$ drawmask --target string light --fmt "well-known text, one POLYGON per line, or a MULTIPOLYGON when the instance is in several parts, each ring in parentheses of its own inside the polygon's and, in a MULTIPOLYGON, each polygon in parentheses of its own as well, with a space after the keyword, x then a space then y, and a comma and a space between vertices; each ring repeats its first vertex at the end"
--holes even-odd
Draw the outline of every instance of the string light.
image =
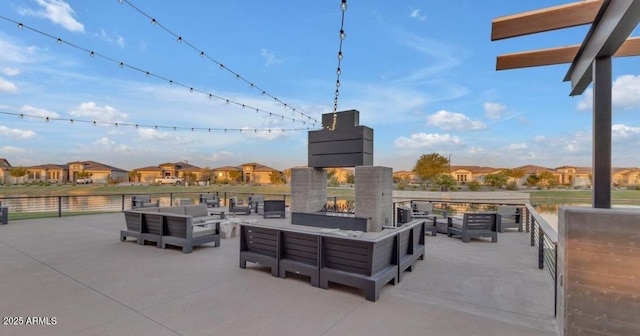
MULTIPOLYGON (((129 69, 138 71, 142 73, 147 77, 154 77, 166 81, 171 85, 175 84, 188 89, 193 88, 191 86, 174 81, 153 73, 112 58, 110 57, 82 47, 39 30, 22 24, 22 27, 31 31, 53 39, 77 49, 88 53, 92 57, 96 57, 113 62, 129 69)), ((193 91, 197 91, 204 94, 209 95, 218 99, 223 100, 228 104, 233 104, 237 106, 243 106, 255 108, 229 99, 205 92, 201 90, 196 90, 194 87, 193 91)), ((322 124, 308 115, 308 119, 313 121, 313 126, 318 126, 322 124)), ((18 22, 0 15, 0 19, 18 24, 18 22)), ((278 103, 285 104, 277 98, 270 95, 278 103)), ((290 120, 293 121, 293 118, 282 116, 282 119, 290 120)), ((267 114, 270 112, 259 109, 259 111, 267 114)), ((276 116, 281 114, 272 113, 276 116)), ((238 78, 244 80, 242 77, 238 78)), ((126 2, 128 0, 122 0, 126 2)))
MULTIPOLYGON (((248 84, 252 83, 242 76, 228 68, 218 61, 208 55, 199 48, 189 42, 180 35, 172 31, 167 27, 163 25, 154 18, 136 6, 130 0, 119 0, 121 3, 126 4, 143 16, 151 20, 152 24, 158 26, 167 33, 176 38, 178 42, 188 46, 197 51, 201 57, 205 57, 219 66, 221 70, 226 70, 230 73, 236 76, 236 79, 241 80, 248 84)), ((256 85, 250 87, 255 89, 270 97, 274 98, 276 102, 283 104, 285 103, 256 85)), ((343 12, 346 10, 346 0, 342 0, 341 8, 343 12)), ((305 117, 318 123, 321 123, 312 117, 302 113, 305 117)), ((294 113, 299 112, 296 108, 289 107, 294 113)))
POLYGON ((292 132, 308 130, 310 128, 293 128, 287 129, 281 128, 277 129, 267 128, 224 128, 202 127, 154 125, 148 125, 137 123, 128 123, 104 121, 94 120, 70 119, 59 117, 53 117, 37 115, 32 115, 21 113, 17 113, 4 111, 0 111, 0 114, 7 115, 16 116, 20 118, 27 118, 44 120, 45 122, 60 121, 67 121, 71 125, 83 123, 95 126, 99 125, 112 125, 115 127, 131 127, 137 129, 142 128, 157 129, 165 129, 177 131, 189 131, 193 132, 200 131, 204 131, 209 133, 213 133, 216 131, 224 131, 225 133, 231 131, 244 132, 251 131, 255 133, 276 131, 283 132, 292 132))
POLYGON ((341 21, 339 33, 339 50, 337 55, 338 61, 336 72, 337 77, 336 82, 336 88, 333 102, 334 102, 333 114, 332 119, 332 125, 326 127, 330 130, 335 130, 337 121, 337 117, 339 90, 341 86, 340 77, 342 73, 341 63, 344 56, 342 50, 343 42, 346 38, 346 34, 344 30, 344 23, 345 13, 347 9, 347 0, 341 0, 341 4, 340 8, 341 12, 341 21))

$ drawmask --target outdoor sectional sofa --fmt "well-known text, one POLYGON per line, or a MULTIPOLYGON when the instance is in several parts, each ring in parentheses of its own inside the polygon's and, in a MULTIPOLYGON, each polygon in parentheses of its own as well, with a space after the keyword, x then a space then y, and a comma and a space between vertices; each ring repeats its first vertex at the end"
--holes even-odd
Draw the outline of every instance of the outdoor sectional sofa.
POLYGON ((367 300, 378 301, 381 287, 390 282, 396 284, 401 278, 400 272, 412 269, 418 259, 424 259, 424 250, 425 219, 412 221, 398 229, 385 230, 377 238, 361 238, 335 235, 326 233, 260 225, 241 224, 240 245, 240 268, 246 268, 247 261, 270 267, 271 275, 285 278, 287 273, 293 273, 308 276, 312 285, 327 289, 330 283, 337 283, 352 287, 363 289, 367 300))
POLYGON ((135 237, 140 245, 148 241, 156 242, 158 247, 165 248, 169 245, 182 247, 183 253, 191 253, 194 246, 214 242, 216 246, 220 246, 220 219, 215 219, 208 215, 206 204, 177 206, 172 207, 146 208, 138 210, 124 210, 124 214, 127 230, 121 231, 120 237, 123 242, 128 237, 135 237))
POLYGON ((498 238, 498 224, 500 220, 500 214, 493 212, 478 212, 474 213, 464 213, 462 220, 458 219, 448 218, 448 236, 450 237, 454 235, 460 236, 463 243, 469 243, 471 238, 490 237, 493 243, 496 243, 498 238))

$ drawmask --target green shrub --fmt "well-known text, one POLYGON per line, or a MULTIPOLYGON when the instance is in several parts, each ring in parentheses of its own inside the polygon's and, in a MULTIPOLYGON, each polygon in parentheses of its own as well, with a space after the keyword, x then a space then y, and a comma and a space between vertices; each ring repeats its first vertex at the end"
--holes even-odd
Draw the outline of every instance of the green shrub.
POLYGON ((512 182, 507 183, 506 188, 508 190, 517 190, 518 188, 517 183, 514 181, 510 181, 512 182))
POLYGON ((481 186, 479 182, 477 181, 472 181, 468 183, 468 187, 470 191, 476 191, 480 190, 481 186))

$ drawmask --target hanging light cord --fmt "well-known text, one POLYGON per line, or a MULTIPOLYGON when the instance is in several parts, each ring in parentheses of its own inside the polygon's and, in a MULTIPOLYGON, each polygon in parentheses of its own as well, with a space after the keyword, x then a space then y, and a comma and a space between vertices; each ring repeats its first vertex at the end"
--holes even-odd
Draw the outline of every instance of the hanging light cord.
POLYGON ((238 73, 232 70, 220 62, 210 56, 201 49, 186 40, 183 36, 172 31, 168 28, 160 23, 157 19, 148 14, 128 0, 117 0, 122 4, 126 4, 143 16, 150 20, 153 25, 157 26, 175 38, 177 42, 184 44, 196 51, 200 56, 205 58, 218 65, 221 70, 225 70, 232 74, 236 79, 244 82, 249 85, 250 88, 258 90, 263 95, 270 97, 276 102, 282 105, 287 109, 290 109, 294 114, 306 118, 311 121, 318 122, 317 120, 283 101, 264 90, 248 80, 238 73))
POLYGON ((171 85, 175 85, 183 87, 187 89, 191 92, 195 92, 203 94, 210 98, 215 98, 219 100, 223 100, 226 104, 231 104, 252 110, 255 110, 256 113, 261 113, 269 115, 271 117, 275 116, 285 120, 289 120, 293 122, 299 122, 305 125, 311 125, 311 127, 318 127, 320 123, 315 120, 308 121, 309 118, 296 119, 292 117, 288 117, 277 113, 271 112, 245 104, 213 94, 186 84, 178 82, 157 74, 147 71, 135 66, 124 63, 113 58, 80 46, 47 33, 19 22, 0 15, 0 19, 16 24, 19 29, 26 29, 50 38, 55 40, 59 44, 64 44, 87 53, 93 58, 98 57, 107 60, 116 64, 121 68, 126 68, 137 71, 146 75, 146 77, 154 77, 164 81, 171 85))
POLYGON ((329 128, 329 130, 335 130, 337 121, 337 113, 339 97, 339 90, 341 85, 340 78, 342 72, 341 63, 343 58, 343 54, 342 50, 343 42, 346 37, 344 29, 344 23, 345 13, 347 9, 347 0, 341 0, 341 6, 340 4, 341 14, 341 21, 339 33, 339 38, 340 40, 339 45, 339 49, 337 57, 338 59, 336 73, 337 77, 336 82, 336 86, 334 100, 333 117, 332 124, 329 128))
POLYGON ((53 117, 4 111, 0 111, 0 115, 7 115, 16 116, 20 118, 42 119, 46 122, 59 121, 65 121, 74 124, 78 123, 91 124, 95 126, 101 125, 119 127, 132 127, 139 128, 156 129, 154 130, 162 129, 178 131, 205 131, 211 133, 215 131, 224 131, 225 133, 230 131, 259 133, 257 132, 269 132, 267 133, 277 132, 300 131, 309 130, 309 128, 295 128, 291 129, 281 128, 230 128, 198 127, 175 126, 143 124, 135 123, 127 123, 107 121, 66 118, 58 117, 53 117))

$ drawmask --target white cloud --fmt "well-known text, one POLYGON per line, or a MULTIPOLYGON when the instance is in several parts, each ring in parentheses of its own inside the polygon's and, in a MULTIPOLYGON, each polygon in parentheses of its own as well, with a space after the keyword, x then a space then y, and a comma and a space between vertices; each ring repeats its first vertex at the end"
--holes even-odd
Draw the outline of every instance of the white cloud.
POLYGON ((11 146, 3 146, 1 147, 0 148, 0 153, 7 154, 20 154, 25 153, 28 151, 26 149, 22 148, 15 147, 11 146))
POLYGON ((20 8, 18 12, 22 15, 28 15, 36 17, 48 19, 54 23, 60 25, 66 29, 73 32, 84 32, 84 25, 76 20, 74 17, 75 12, 68 3, 62 0, 35 0, 42 9, 38 10, 34 10, 27 8, 20 8))
POLYGON ((125 46, 125 41, 124 37, 116 33, 110 33, 112 34, 107 33, 104 29, 100 29, 100 32, 96 34, 95 35, 101 38, 105 41, 112 44, 117 44, 120 48, 124 48, 125 46))
POLYGON ((4 67, 0 72, 7 76, 15 76, 19 74, 20 74, 20 69, 11 67, 4 67))
POLYGON ((76 117, 83 118, 88 118, 95 121, 112 122, 121 122, 127 119, 128 117, 126 113, 119 112, 118 110, 110 106, 102 106, 104 107, 97 106, 95 102, 89 101, 91 102, 84 102, 70 112, 71 115, 76 117))
POLYGON ((60 118, 60 114, 59 114, 55 112, 40 108, 38 108, 28 105, 23 105, 20 109, 21 112, 27 115, 31 116, 45 118, 43 117, 56 118, 60 118))
POLYGON ((11 129, 5 126, 0 125, 0 136, 4 136, 14 138, 28 139, 36 136, 36 133, 34 131, 28 130, 15 129, 11 129))
POLYGON ((275 56, 274 52, 264 48, 260 51, 261 55, 265 60, 265 66, 268 67, 282 63, 283 61, 275 56))
POLYGON ((513 144, 510 144, 507 148, 511 151, 519 151, 528 149, 529 147, 527 144, 523 143, 517 143, 513 144))
POLYGON ((275 129, 270 129, 269 131, 261 130, 256 130, 252 128, 243 127, 241 133, 245 138, 253 139, 269 141, 281 139, 288 137, 287 132, 281 130, 275 129))
POLYGON ((485 115, 487 118, 495 120, 500 119, 503 117, 503 113, 507 110, 505 105, 493 102, 485 102, 483 106, 484 106, 485 115))
POLYGON ((542 135, 538 135, 533 138, 534 142, 539 143, 546 141, 546 137, 542 135))
POLYGON ((612 138, 615 139, 627 139, 640 136, 640 127, 632 127, 620 124, 617 124, 612 126, 612 138))
POLYGON ((221 161, 226 161, 237 156, 233 153, 228 151, 221 151, 216 153, 212 153, 211 156, 205 157, 203 157, 204 160, 216 162, 221 161))
MULTIPOLYGON (((636 76, 632 75, 622 75, 615 79, 612 84, 612 105, 614 109, 628 110, 640 108, 640 75, 636 76)), ((588 111, 592 110, 593 102, 593 89, 588 89, 585 93, 583 99, 578 102, 577 108, 581 111, 588 111)))
POLYGON ((478 130, 486 128, 486 125, 480 121, 474 121, 469 118, 465 115, 460 113, 449 112, 444 110, 441 110, 427 117, 427 125, 438 127, 444 130, 478 130))
MULTIPOLYGON (((16 44, 8 40, 4 39, 0 36, 0 50, 3 50, 0 54, 0 61, 10 63, 29 63, 34 61, 38 57, 42 54, 39 53, 40 49, 34 46, 24 46, 16 44)), ((12 72, 11 68, 3 68, 3 74, 12 75, 5 72, 7 71, 12 72)))
POLYGON ((427 16, 422 14, 420 9, 413 9, 410 14, 409 16, 414 19, 416 19, 420 21, 425 21, 427 16))
POLYGON ((159 142, 173 144, 186 144, 191 142, 191 140, 185 137, 175 134, 168 132, 159 131, 155 129, 145 128, 138 128, 137 131, 139 138, 145 141, 155 142, 159 142))
POLYGON ((95 141, 94 140, 94 144, 98 145, 111 146, 115 144, 115 141, 112 140, 106 137, 101 137, 101 138, 95 141))
POLYGON ((448 134, 434 134, 419 133, 415 134, 411 134, 410 138, 404 137, 400 137, 395 140, 395 146, 399 148, 411 149, 427 147, 428 148, 439 146, 464 145, 463 141, 457 136, 452 136, 448 134))
POLYGON ((19 90, 17 86, 12 82, 7 80, 2 77, 0 77, 0 92, 12 93, 17 93, 19 90))

